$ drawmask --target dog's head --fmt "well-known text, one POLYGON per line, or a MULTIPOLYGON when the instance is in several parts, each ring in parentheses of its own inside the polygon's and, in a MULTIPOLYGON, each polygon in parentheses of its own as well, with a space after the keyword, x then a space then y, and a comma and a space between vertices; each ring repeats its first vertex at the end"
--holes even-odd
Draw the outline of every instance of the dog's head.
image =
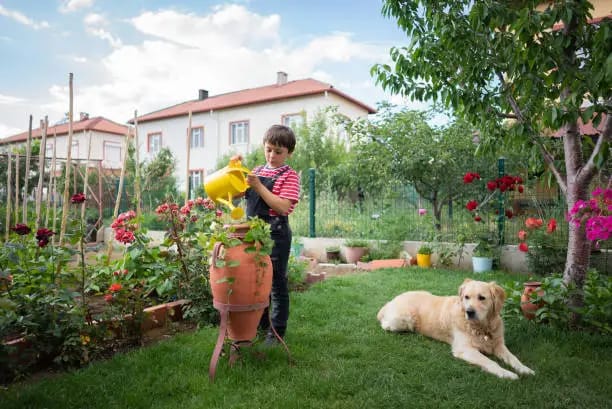
POLYGON ((506 297, 504 289, 494 282, 485 282, 466 279, 459 289, 459 295, 466 320, 485 321, 499 314, 503 306, 506 297))

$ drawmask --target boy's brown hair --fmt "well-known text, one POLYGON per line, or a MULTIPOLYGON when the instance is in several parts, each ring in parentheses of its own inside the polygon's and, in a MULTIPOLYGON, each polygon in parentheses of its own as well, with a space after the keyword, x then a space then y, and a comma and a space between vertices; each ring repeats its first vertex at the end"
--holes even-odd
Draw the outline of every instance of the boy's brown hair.
POLYGON ((287 148, 289 153, 292 153, 295 148, 296 142, 296 138, 294 133, 292 129, 286 126, 282 125, 272 125, 266 132, 263 139, 263 143, 269 143, 273 145, 287 148))

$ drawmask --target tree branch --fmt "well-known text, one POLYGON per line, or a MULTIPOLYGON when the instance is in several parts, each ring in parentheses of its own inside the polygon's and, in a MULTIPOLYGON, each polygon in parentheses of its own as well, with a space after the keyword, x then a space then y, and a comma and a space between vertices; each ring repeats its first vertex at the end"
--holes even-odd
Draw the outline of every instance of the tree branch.
MULTIPOLYGON (((524 115, 513 95, 508 94, 507 99, 518 121, 525 125, 529 131, 528 135, 530 140, 538 147, 542 154, 544 161, 555 177, 560 188, 565 195, 567 191, 567 186, 566 179, 554 164, 554 158, 546 148, 541 140, 542 136, 536 133, 526 120, 524 115)), ((501 72, 495 72, 502 86, 506 83, 501 72)))
POLYGON ((597 169, 595 162, 595 157, 599 154, 601 150, 604 145, 604 142, 612 140, 612 116, 607 113, 604 128, 598 139, 592 152, 587 162, 583 168, 578 171, 577 177, 578 183, 585 183, 592 178, 597 169))

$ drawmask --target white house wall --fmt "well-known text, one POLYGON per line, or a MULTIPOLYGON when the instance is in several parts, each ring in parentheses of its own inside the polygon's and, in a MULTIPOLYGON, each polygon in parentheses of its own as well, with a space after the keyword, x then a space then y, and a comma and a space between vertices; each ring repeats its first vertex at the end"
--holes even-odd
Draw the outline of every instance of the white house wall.
MULTIPOLYGON (((72 134, 72 142, 78 146, 71 159, 76 160, 86 160, 88 156, 90 133, 91 135, 91 148, 90 159, 93 161, 102 161, 102 166, 106 168, 112 168, 116 169, 122 167, 122 160, 124 153, 124 140, 125 136, 118 135, 95 131, 85 131, 72 134), (105 157, 104 148, 105 144, 113 144, 113 146, 119 146, 121 151, 120 156, 117 160, 111 160, 105 157)), ((52 146, 56 143, 56 158, 67 158, 67 147, 68 135, 57 136, 57 140, 51 135, 46 138, 47 149, 45 155, 48 159, 52 158, 53 152, 52 146)))
MULTIPOLYGON (((219 158, 229 153, 237 153, 246 154, 256 149, 261 145, 264 133, 272 124, 280 124, 283 116, 306 112, 307 121, 311 121, 316 113, 329 106, 338 106, 338 112, 352 119, 369 115, 366 110, 332 93, 322 93, 316 95, 245 106, 209 112, 192 114, 192 128, 204 126, 204 147, 190 149, 190 170, 204 170, 204 176, 214 170, 219 158), (229 146, 230 122, 249 121, 249 143, 229 146)), ((148 135, 161 131, 161 146, 171 150, 177 162, 176 174, 179 190, 184 190, 186 175, 188 115, 184 116, 138 123, 138 131, 140 159, 148 161, 155 156, 148 151, 148 135)))

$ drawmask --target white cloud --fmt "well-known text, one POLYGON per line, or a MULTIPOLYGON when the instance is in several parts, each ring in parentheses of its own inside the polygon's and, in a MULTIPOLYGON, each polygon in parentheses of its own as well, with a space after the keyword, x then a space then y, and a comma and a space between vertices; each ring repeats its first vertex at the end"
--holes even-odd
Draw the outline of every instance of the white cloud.
POLYGON ((90 13, 84 18, 84 22, 86 29, 87 33, 104 40, 108 41, 110 45, 114 48, 118 48, 122 46, 122 42, 119 38, 114 36, 107 30, 108 22, 106 18, 102 15, 94 13, 90 13))
POLYGON ((9 18, 19 23, 24 25, 29 26, 37 30, 40 29, 49 27, 49 23, 45 21, 37 22, 28 17, 22 13, 18 11, 8 9, 0 5, 0 16, 4 16, 9 18))
POLYGON ((88 59, 85 57, 77 56, 75 56, 71 59, 75 62, 80 63, 84 63, 88 62, 88 59))
MULTIPOLYGON (((123 44, 109 28, 109 24, 104 16, 92 13, 85 17, 84 22, 88 32, 110 42, 115 48, 98 63, 104 71, 104 82, 96 84, 80 84, 78 72, 75 73, 75 112, 85 111, 95 115, 103 115, 120 122, 130 119, 135 109, 142 114, 197 97, 198 88, 207 89, 212 95, 275 83, 277 71, 287 71, 290 80, 311 77, 336 85, 341 81, 324 67, 329 62, 346 64, 349 71, 355 63, 372 64, 387 54, 387 47, 354 41, 351 34, 338 32, 312 38, 304 45, 282 38, 280 33, 281 17, 275 14, 263 15, 252 12, 242 5, 217 6, 205 16, 171 10, 146 11, 130 20, 135 29, 150 37, 141 43, 123 44)), ((52 101, 42 106, 51 118, 68 110, 68 91, 65 85, 54 85, 49 90, 52 101)), ((360 84, 350 84, 365 93, 373 92, 360 84)), ((355 89, 341 89, 359 99, 362 95, 353 93, 355 89)))
POLYGON ((93 6, 95 0, 64 0, 59 8, 60 12, 64 13, 68 13, 76 11, 79 9, 86 8, 93 6))
POLYGON ((24 102, 24 99, 17 97, 9 96, 1 94, 0 95, 0 105, 4 105, 13 104, 24 102))
POLYGON ((7 137, 23 132, 23 129, 19 129, 2 123, 0 123, 0 138, 4 138, 7 137))

